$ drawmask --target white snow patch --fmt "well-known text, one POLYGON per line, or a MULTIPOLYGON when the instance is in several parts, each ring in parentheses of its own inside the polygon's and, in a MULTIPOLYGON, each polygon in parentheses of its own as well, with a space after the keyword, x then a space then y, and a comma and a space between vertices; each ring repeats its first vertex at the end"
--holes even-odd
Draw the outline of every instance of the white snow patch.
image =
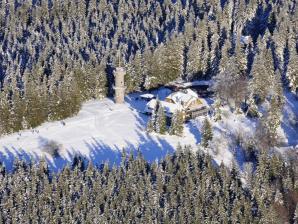
MULTIPOLYGON (((91 101, 84 104, 78 115, 64 120, 65 126, 61 121, 46 123, 32 130, 27 130, 0 138, 0 161, 4 162, 8 169, 12 167, 12 161, 16 158, 21 158, 27 160, 33 159, 37 160, 44 156, 47 159, 52 169, 57 170, 61 169, 65 164, 70 162, 75 155, 81 155, 86 157, 96 164, 100 164, 105 161, 118 164, 121 159, 121 152, 123 149, 132 150, 140 150, 146 159, 150 162, 162 158, 168 153, 173 153, 178 144, 191 146, 196 150, 198 145, 201 141, 201 129, 204 117, 200 117, 185 124, 185 131, 183 137, 166 135, 148 134, 145 129, 148 120, 148 116, 142 114, 147 102, 144 100, 140 100, 140 93, 127 95, 125 104, 121 105, 114 104, 113 100, 107 99, 99 101, 91 101), (48 153, 42 151, 43 146, 45 141, 51 141, 51 139, 61 146, 59 153, 60 157, 54 158, 48 153)), ((211 143, 210 150, 207 150, 212 156, 217 164, 223 163, 229 167, 235 160, 239 166, 242 171, 245 162, 242 150, 237 144, 237 139, 248 140, 254 136, 257 124, 256 120, 248 118, 243 114, 232 113, 226 106, 222 108, 222 120, 216 121, 210 118, 213 128, 213 133, 214 137, 211 143)), ((279 133, 284 142, 283 148, 278 148, 277 151, 284 151, 285 147, 289 147, 298 150, 298 100, 290 93, 285 93, 286 100, 283 114, 282 123, 279 133)), ((159 99, 164 100, 171 92, 168 88, 162 88, 151 93, 159 99)), ((213 103, 212 99, 205 99, 209 104, 213 103)))
POLYGON ((286 142, 288 146, 294 146, 298 145, 298 100, 296 96, 293 93, 289 92, 285 92, 285 104, 283 112, 282 124, 281 125, 283 131, 284 138, 288 141, 286 142))
POLYGON ((140 150, 148 161, 153 161, 161 158, 174 151, 178 144, 196 146, 197 142, 197 134, 191 125, 186 125, 185 132, 183 137, 164 135, 153 135, 149 134, 145 131, 148 116, 138 113, 138 107, 142 107, 143 101, 137 101, 131 96, 124 105, 120 105, 114 104, 113 100, 107 99, 99 101, 92 101, 85 103, 77 116, 64 120, 65 125, 60 121, 48 123, 42 125, 34 130, 27 130, 0 138, 0 160, 3 161, 8 168, 12 166, 12 161, 16 158, 21 158, 27 160, 31 158, 36 159, 44 157, 49 161, 50 165, 53 169, 60 169, 76 155, 82 155, 92 160, 96 165, 108 160, 111 163, 119 163, 121 158, 121 152, 123 149, 134 150, 140 150), (61 145, 60 157, 53 159, 49 154, 41 151, 45 140, 54 141, 61 145))
MULTIPOLYGON (((213 118, 209 118, 213 128, 213 138, 207 150, 211 155, 218 165, 222 163, 230 168, 234 161, 236 165, 238 164, 239 169, 242 170, 245 159, 243 153, 243 148, 239 147, 238 140, 243 141, 253 138, 253 134, 255 133, 256 122, 254 120, 247 118, 243 113, 237 114, 236 112, 232 113, 228 107, 222 107, 222 119, 215 122, 213 118)), ((201 117, 197 119, 200 124, 200 130, 203 123, 204 117, 201 117)))

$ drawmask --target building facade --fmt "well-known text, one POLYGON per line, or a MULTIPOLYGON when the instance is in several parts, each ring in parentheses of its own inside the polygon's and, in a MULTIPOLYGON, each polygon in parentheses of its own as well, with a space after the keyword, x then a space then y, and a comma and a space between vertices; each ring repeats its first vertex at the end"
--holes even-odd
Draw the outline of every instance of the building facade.
POLYGON ((125 76, 126 72, 124 68, 122 67, 117 67, 115 73, 114 72, 115 81, 115 85, 114 87, 115 93, 114 97, 115 103, 120 104, 124 103, 125 91, 126 87, 125 86, 125 76))

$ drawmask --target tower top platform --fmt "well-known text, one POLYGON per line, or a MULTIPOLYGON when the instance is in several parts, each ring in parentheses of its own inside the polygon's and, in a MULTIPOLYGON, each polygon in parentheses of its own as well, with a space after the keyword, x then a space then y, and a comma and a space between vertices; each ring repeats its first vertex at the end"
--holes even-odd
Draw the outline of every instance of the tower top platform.
POLYGON ((120 73, 125 73, 126 71, 124 67, 116 67, 116 70, 115 75, 119 74, 120 73))

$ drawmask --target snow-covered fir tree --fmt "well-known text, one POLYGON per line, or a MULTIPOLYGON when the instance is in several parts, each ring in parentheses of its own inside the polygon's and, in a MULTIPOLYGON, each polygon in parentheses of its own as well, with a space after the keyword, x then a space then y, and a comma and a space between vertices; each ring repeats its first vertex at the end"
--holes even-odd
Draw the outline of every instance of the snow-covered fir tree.
POLYGON ((205 148, 207 148, 208 147, 210 142, 213 138, 213 133, 212 126, 208 118, 205 118, 202 126, 201 133, 202 131, 202 136, 201 145, 205 148))
POLYGON ((220 99, 217 98, 214 103, 214 120, 217 121, 221 120, 222 118, 221 103, 220 99))
POLYGON ((190 81, 197 77, 201 77, 203 74, 204 70, 202 62, 203 54, 203 49, 201 40, 196 40, 198 41, 193 41, 190 45, 187 53, 187 57, 186 74, 186 79, 190 81))
POLYGON ((158 106, 156 120, 156 129, 155 131, 160 134, 165 134, 167 130, 167 124, 165 112, 164 108, 160 103, 158 106))
MULTIPOLYGON (((156 108, 158 107, 156 107, 152 110, 150 118, 147 124, 147 131, 150 132, 155 132, 156 130, 156 124, 157 116, 157 112, 156 108)), ((158 101, 157 101, 158 103, 160 102, 158 101)))
POLYGON ((287 72, 287 77, 289 81, 289 85, 291 89, 292 92, 297 93, 298 89, 298 54, 297 54, 295 49, 293 49, 290 53, 290 57, 287 72))
POLYGON ((279 97, 277 96, 273 96, 270 100, 270 104, 268 109, 260 120, 260 127, 257 128, 257 138, 259 142, 259 146, 262 150, 264 149, 268 149, 276 145, 278 142, 279 135, 278 134, 278 130, 280 126, 282 117, 282 105, 283 105, 279 97))
POLYGON ((171 124, 169 130, 169 134, 172 135, 182 136, 184 131, 184 113, 181 111, 176 111, 173 115, 171 119, 171 124))
POLYGON ((159 100, 157 100, 156 103, 155 107, 152 111, 151 116, 147 124, 147 131, 150 132, 155 132, 161 134, 165 134, 167 130, 167 128, 166 117, 164 109, 159 100))
POLYGON ((251 72, 251 76, 253 77, 250 82, 250 92, 252 96, 250 97, 256 97, 260 100, 259 101, 263 102, 268 95, 271 84, 270 69, 272 68, 267 68, 264 61, 264 51, 266 51, 268 55, 269 51, 267 48, 266 50, 262 49, 260 53, 256 55, 253 64, 251 72))
POLYGON ((249 98, 248 102, 248 106, 247 115, 250 117, 259 117, 259 113, 258 108, 256 104, 254 99, 253 98, 249 98))
MULTIPOLYGON (((97 2, 93 0, 76 2, 68 0, 49 4, 45 1, 24 1, 17 3, 9 1, 9 7, 0 6, 1 36, 0 41, 3 46, 0 50, 0 72, 1 92, 7 85, 11 85, 8 102, 9 107, 14 107, 11 116, 17 122, 6 125, 5 132, 14 131, 19 128, 24 115, 32 127, 45 121, 59 119, 69 113, 76 114, 76 107, 71 107, 66 114, 61 100, 68 99, 65 94, 72 95, 62 88, 68 88, 63 77, 70 73, 74 78, 73 82, 82 97, 77 103, 94 98, 100 98, 111 93, 114 80, 113 72, 117 64, 117 52, 121 51, 123 55, 123 63, 129 66, 127 78, 128 92, 145 88, 149 89, 163 85, 180 77, 191 79, 199 77, 209 78, 222 72, 230 56, 234 57, 241 74, 249 72, 255 81, 254 94, 266 99, 266 90, 261 86, 270 86, 258 76, 255 64, 263 64, 265 69, 259 68, 259 74, 268 75, 264 72, 270 72, 279 69, 283 77, 286 71, 294 92, 295 90, 295 64, 297 52, 297 30, 295 20, 297 13, 294 2, 286 3, 277 2, 270 12, 263 10, 256 12, 259 6, 255 1, 244 2, 227 2, 227 4, 219 4, 215 2, 181 1, 173 3, 167 0, 157 3, 152 0, 140 3, 124 1, 115 2, 106 0, 97 2), (28 76, 33 76, 32 88, 42 92, 36 100, 50 102, 45 106, 39 103, 30 105, 32 110, 34 106, 39 106, 33 113, 19 115, 18 109, 24 101, 28 104, 24 92, 28 76), (250 36, 253 41, 248 44, 240 43, 242 35, 250 36), (267 50, 272 51, 273 70, 268 62, 267 50), (39 111, 41 115, 35 123, 33 119, 39 111), (255 54, 258 50, 260 59, 255 54), (248 47, 252 50, 247 54, 248 47), (13 85, 9 80, 15 80, 13 85), (12 98, 18 102, 11 102, 12 98)), ((265 2, 261 6, 265 8, 269 3, 265 2)))
POLYGON ((150 222, 162 223, 167 222, 181 223, 208 222, 271 223, 297 223, 297 201, 295 197, 296 191, 293 184, 297 179, 296 162, 292 167, 278 156, 274 155, 269 156, 262 152, 252 172, 249 188, 240 179, 240 173, 234 163, 230 169, 222 164, 218 167, 213 166, 213 161, 209 154, 179 145, 174 155, 169 155, 159 161, 150 163, 145 160, 140 153, 135 157, 133 153, 123 152, 121 165, 111 167, 107 162, 99 168, 79 157, 75 157, 73 163, 65 167, 61 172, 53 173, 44 158, 37 164, 32 163, 28 164, 23 161, 15 161, 12 172, 8 171, 0 163, 0 175, 1 181, 0 190, 3 194, 0 200, 2 207, 0 211, 0 222, 7 223, 19 220, 20 216, 25 221, 31 223, 47 221, 51 223, 58 222, 69 223, 78 221, 83 222, 109 222, 113 219, 125 223, 133 221, 141 223, 150 222), (284 183, 289 181, 288 188, 284 188, 284 183), (283 203, 277 203, 282 197, 283 203), (173 212, 168 214, 169 208, 173 212), (138 216, 135 215, 138 210, 138 216))

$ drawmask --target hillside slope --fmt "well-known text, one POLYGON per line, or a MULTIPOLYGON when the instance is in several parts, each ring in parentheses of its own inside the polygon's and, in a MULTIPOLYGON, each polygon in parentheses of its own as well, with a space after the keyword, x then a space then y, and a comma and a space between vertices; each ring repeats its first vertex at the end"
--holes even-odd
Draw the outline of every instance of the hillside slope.
MULTIPOLYGON (((53 170, 58 170, 70 162, 75 155, 80 155, 89 159, 95 164, 100 164, 108 160, 111 164, 119 164, 121 160, 121 154, 123 150, 139 150, 144 156, 146 160, 151 161, 163 158, 167 153, 171 153, 176 149, 179 144, 184 145, 190 145, 195 151, 201 140, 201 135, 200 131, 203 123, 204 117, 200 117, 185 124, 184 136, 180 137, 167 135, 149 134, 146 131, 146 125, 149 117, 141 112, 145 109, 146 102, 138 99, 140 94, 131 94, 126 97, 126 103, 122 105, 117 105, 110 99, 97 100, 86 102, 83 106, 78 115, 62 121, 46 123, 33 130, 27 130, 0 138, 0 161, 1 159, 9 170, 12 166, 12 162, 15 158, 28 160, 29 162, 30 158, 37 160, 44 156, 48 161, 50 166, 53 170), (54 158, 48 153, 44 151, 44 147, 51 141, 55 141, 60 147, 59 156, 54 158)), ((253 139, 256 128, 256 120, 250 119, 243 114, 232 113, 227 107, 222 107, 222 120, 218 121, 210 119, 213 127, 213 138, 209 152, 217 164, 223 163, 230 166, 234 160, 242 170, 245 161, 242 148, 238 145, 237 140, 245 141, 248 139, 253 139)), ((282 142, 280 150, 294 148, 298 143, 298 128, 297 123, 298 101, 291 93, 285 93, 285 103, 282 123, 279 133, 282 142)), ((159 99, 163 99, 169 94, 170 90, 163 88, 155 92, 159 99)), ((212 99, 207 99, 208 103, 212 104, 212 99)))
POLYGON ((46 123, 36 129, 24 131, 3 137, 0 142, 0 159, 10 168, 13 158, 22 158, 27 160, 31 157, 35 159, 45 156, 49 161, 52 168, 59 169, 75 155, 81 155, 90 159, 95 163, 99 164, 107 160, 112 163, 118 163, 121 159, 121 151, 125 148, 140 150, 147 160, 151 161, 160 158, 173 151, 177 146, 179 141, 184 145, 190 145, 194 146, 199 142, 200 134, 192 127, 192 123, 186 124, 185 135, 183 138, 166 135, 164 136, 150 135, 145 130, 148 116, 141 114, 128 103, 121 105, 116 105, 111 99, 105 99, 101 101, 90 101, 84 104, 81 110, 77 116, 64 120, 65 125, 61 122, 46 123), (41 150, 47 142, 53 140, 62 146, 60 153, 61 158, 54 159, 48 154, 41 150))

